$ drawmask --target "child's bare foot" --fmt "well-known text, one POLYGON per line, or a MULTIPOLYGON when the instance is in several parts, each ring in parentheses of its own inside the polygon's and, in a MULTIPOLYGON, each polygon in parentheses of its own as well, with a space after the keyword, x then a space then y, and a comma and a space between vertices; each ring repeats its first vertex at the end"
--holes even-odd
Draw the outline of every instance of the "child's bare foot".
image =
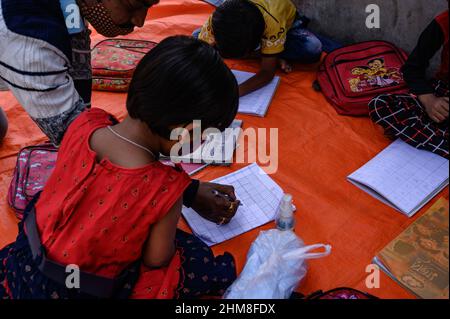
POLYGON ((280 68, 286 73, 291 73, 293 70, 293 68, 291 64, 287 61, 283 59, 279 59, 280 68))

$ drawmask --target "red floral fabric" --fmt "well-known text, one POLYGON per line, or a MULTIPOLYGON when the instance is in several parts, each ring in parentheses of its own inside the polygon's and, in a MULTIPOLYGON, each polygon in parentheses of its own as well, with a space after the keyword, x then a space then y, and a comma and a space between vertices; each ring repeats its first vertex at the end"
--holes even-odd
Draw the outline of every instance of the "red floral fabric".
MULTIPOLYGON (((89 147, 89 138, 95 130, 112 124, 112 117, 101 109, 92 109, 84 112, 73 122, 66 133, 60 149, 55 170, 49 179, 36 205, 37 221, 42 243, 46 249, 49 258, 63 264, 77 264, 81 270, 112 278, 117 276, 134 261, 139 260, 151 226, 164 216, 182 195, 190 180, 187 174, 157 161, 144 167, 133 169, 123 168, 113 164, 107 159, 97 162, 95 152, 89 147)), ((167 268, 155 270, 143 269, 139 282, 150 282, 145 288, 151 288, 152 294, 146 294, 147 298, 172 298, 180 280, 179 270, 181 263, 178 253, 167 268)))

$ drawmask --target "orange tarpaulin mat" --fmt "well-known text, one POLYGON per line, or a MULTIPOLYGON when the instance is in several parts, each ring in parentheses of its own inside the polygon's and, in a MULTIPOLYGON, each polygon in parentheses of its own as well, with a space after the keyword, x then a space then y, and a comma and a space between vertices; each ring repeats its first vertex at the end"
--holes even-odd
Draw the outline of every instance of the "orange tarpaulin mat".
MULTIPOLYGON (((281 84, 265 118, 238 115, 244 122, 244 127, 279 128, 279 169, 272 177, 286 192, 292 193, 297 207, 295 232, 308 244, 327 243, 332 245, 332 254, 322 259, 309 261, 308 274, 297 290, 305 294, 321 289, 325 290, 341 286, 354 287, 383 298, 413 298, 413 296, 385 275, 381 275, 380 288, 369 290, 365 286, 366 270, 375 254, 379 251, 427 209, 432 203, 428 204, 415 218, 409 219, 347 182, 346 177, 373 157, 390 143, 383 135, 380 129, 367 118, 355 118, 338 116, 322 95, 312 90, 312 83, 315 79, 317 66, 304 66, 296 65, 293 74, 281 74, 281 84)), ((0 92, 0 104, 6 111, 10 124, 8 135, 0 147, 0 247, 14 240, 17 230, 14 214, 7 204, 6 196, 19 148, 45 141, 44 136, 9 92, 0 92)), ((129 38, 159 41, 167 36, 178 34, 188 34, 201 25, 214 8, 200 0, 162 0, 160 4, 151 9, 144 27, 133 33, 129 38)), ((248 249, 260 230, 275 227, 272 223, 228 241, 213 248, 217 254, 227 250, 235 256, 239 270, 244 266, 248 249)), ((125 94, 93 92, 93 106, 105 109, 122 119, 125 114, 125 94)), ((245 166, 241 164, 235 164, 230 167, 209 167, 194 177, 204 180, 211 180, 245 166)), ((258 62, 240 61, 227 61, 230 67, 246 71, 257 71, 258 62)), ((99 35, 93 35, 93 44, 102 39, 99 35)), ((439 195, 448 197, 448 189, 439 195)), ((183 220, 180 227, 188 229, 183 220)))

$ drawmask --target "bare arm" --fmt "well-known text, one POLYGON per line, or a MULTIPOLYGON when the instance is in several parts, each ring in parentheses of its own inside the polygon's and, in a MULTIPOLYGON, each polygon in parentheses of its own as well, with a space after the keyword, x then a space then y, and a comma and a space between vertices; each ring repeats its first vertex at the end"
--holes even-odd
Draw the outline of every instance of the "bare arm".
POLYGON ((178 221, 181 215, 182 199, 180 198, 174 205, 166 215, 151 228, 143 253, 143 261, 145 266, 152 268, 160 268, 168 265, 176 252, 175 239, 178 221))
POLYGON ((259 72, 254 76, 239 86, 239 92, 240 96, 246 95, 263 87, 271 82, 274 77, 277 70, 278 64, 278 56, 261 56, 261 68, 259 72))

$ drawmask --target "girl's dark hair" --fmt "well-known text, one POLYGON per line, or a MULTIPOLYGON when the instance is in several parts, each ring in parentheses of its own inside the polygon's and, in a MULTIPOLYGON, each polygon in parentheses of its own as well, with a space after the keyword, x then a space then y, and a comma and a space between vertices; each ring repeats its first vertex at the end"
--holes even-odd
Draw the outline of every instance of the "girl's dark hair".
POLYGON ((234 76, 216 51, 207 44, 203 42, 187 36, 173 36, 165 39, 143 57, 136 69, 128 91, 127 108, 129 115, 133 118, 145 122, 152 131, 164 138, 169 139, 171 130, 170 126, 190 124, 193 120, 201 120, 202 129, 217 128, 222 131, 231 124, 236 115, 239 101, 238 85, 234 76))
POLYGON ((222 5, 217 8, 212 17, 212 28, 217 48, 223 58, 241 58, 257 48, 261 41, 265 27, 264 17, 256 5, 247 0, 227 0, 222 5))

